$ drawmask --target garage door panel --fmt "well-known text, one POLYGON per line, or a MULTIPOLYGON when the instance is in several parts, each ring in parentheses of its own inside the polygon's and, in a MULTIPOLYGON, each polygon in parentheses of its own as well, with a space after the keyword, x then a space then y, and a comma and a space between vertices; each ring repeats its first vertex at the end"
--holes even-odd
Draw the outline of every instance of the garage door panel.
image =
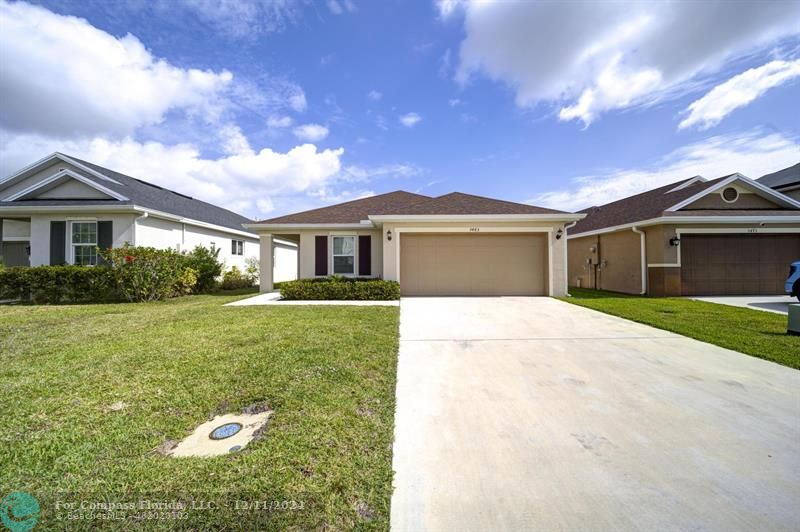
POLYGON ((401 250, 401 288, 403 295, 546 295, 547 255, 547 236, 543 234, 403 234, 400 242, 401 250))
POLYGON ((683 235, 681 241, 681 294, 686 295, 736 295, 759 294, 781 294, 790 263, 800 259, 800 235, 794 234, 709 234, 683 235))

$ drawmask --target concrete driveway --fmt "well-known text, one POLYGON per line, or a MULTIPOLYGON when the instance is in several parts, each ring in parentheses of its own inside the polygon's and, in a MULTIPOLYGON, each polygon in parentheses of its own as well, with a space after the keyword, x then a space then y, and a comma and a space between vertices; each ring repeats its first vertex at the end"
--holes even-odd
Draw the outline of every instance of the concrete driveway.
POLYGON ((690 297, 693 299, 714 303, 753 309, 777 313, 788 314, 789 304, 798 302, 797 299, 787 295, 781 296, 770 295, 772 296, 700 296, 690 297))
POLYGON ((775 364, 548 298, 407 298, 402 300, 394 455, 395 485, 391 510, 391 528, 396 531, 457 530, 798 530, 800 519, 800 372, 775 364))

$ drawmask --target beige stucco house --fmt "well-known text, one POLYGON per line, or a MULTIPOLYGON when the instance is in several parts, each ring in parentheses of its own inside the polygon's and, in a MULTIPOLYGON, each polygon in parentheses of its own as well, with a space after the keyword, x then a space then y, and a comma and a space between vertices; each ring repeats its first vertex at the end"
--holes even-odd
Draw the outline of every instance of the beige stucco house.
POLYGON ((738 173, 709 181, 694 177, 604 205, 584 210, 586 217, 569 230, 568 243, 569 285, 635 294, 664 295, 782 294, 790 262, 800 260, 800 202, 738 173))
POLYGON ((273 287, 271 268, 265 267, 272 260, 271 242, 275 237, 298 243, 298 274, 301 279, 333 275, 372 277, 400 281, 402 295, 565 295, 567 288, 566 252, 566 226, 586 216, 460 193, 454 193, 434 198, 402 191, 380 195, 245 225, 261 236, 261 291, 270 291, 273 287))

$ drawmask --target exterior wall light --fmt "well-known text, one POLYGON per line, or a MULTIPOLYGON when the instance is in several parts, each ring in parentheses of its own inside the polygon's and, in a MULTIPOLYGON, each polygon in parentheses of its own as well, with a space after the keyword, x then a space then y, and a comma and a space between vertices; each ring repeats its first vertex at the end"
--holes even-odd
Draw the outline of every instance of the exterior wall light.
POLYGON ((676 236, 677 237, 674 237, 670 238, 669 242, 671 246, 675 246, 676 247, 680 245, 680 238, 676 236))
POLYGON ((563 230, 560 228, 559 228, 555 236, 557 240, 561 239, 561 238, 563 234, 563 230))
POLYGON ((391 230, 387 230, 386 237, 387 235, 387 240, 390 241, 392 240, 392 232, 391 230))

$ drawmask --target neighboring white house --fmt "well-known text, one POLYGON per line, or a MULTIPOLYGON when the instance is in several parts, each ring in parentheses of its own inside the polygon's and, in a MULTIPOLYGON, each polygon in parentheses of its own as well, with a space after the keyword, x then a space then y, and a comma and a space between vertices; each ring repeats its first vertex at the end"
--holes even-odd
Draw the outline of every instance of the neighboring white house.
MULTIPOLYGON (((243 227, 250 220, 233 212, 141 180, 59 153, 55 153, 0 181, 0 255, 7 266, 32 266, 62 264, 97 264, 96 248, 120 247, 125 244, 188 251, 199 245, 220 249, 219 257, 229 269, 232 265, 244 270, 248 258, 259 258, 259 236, 243 227)), ((276 280, 289 280, 297 277, 297 244, 289 241, 276 241, 274 248, 274 273, 276 280)))

